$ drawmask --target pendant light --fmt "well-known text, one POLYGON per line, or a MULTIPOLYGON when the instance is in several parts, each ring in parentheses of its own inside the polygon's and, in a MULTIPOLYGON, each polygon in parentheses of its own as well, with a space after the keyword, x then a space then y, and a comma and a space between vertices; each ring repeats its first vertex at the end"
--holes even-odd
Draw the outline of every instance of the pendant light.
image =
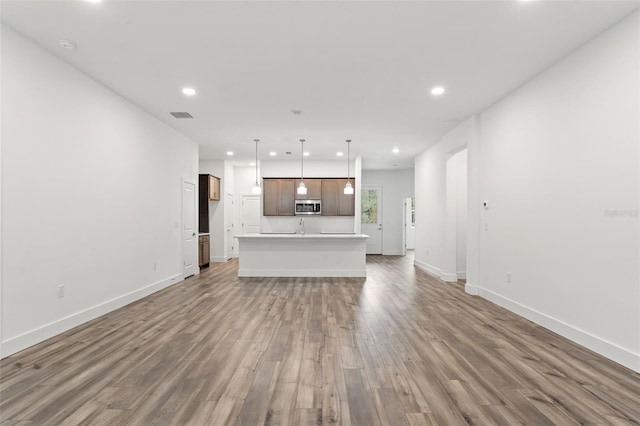
POLYGON ((254 139, 255 145, 255 183, 253 187, 252 188, 252 193, 255 194, 261 194, 261 189, 260 185, 258 181, 258 145, 259 139, 254 139))
POLYGON ((347 195, 353 195, 354 193, 354 189, 350 181, 350 146, 351 140, 347 138, 348 154, 347 160, 348 166, 348 180, 344 188, 343 194, 347 195))
POLYGON ((306 195, 307 193, 307 189, 304 183, 303 177, 304 151, 304 145, 305 139, 300 139, 301 145, 301 180, 299 185, 297 189, 297 194, 302 195, 306 195))

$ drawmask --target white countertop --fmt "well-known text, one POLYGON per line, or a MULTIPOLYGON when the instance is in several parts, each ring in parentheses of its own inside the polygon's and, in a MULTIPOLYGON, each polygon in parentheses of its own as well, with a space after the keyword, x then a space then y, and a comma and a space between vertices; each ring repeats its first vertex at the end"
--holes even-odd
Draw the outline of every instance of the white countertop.
POLYGON ((305 234, 283 233, 252 233, 250 234, 236 235, 235 238, 242 239, 365 239, 370 237, 366 234, 344 233, 317 233, 305 234))

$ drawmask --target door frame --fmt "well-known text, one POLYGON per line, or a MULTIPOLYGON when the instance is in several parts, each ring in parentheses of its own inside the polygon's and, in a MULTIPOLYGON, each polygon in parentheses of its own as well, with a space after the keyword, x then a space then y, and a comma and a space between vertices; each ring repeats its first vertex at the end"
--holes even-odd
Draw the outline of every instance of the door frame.
POLYGON ((402 199, 403 207, 403 217, 402 221, 403 225, 402 230, 402 241, 401 254, 402 256, 406 256, 407 252, 407 225, 408 227, 407 218, 407 212, 408 208, 407 203, 408 198, 404 198, 402 199))
POLYGON ((235 257, 236 252, 234 251, 233 235, 235 227, 235 197, 233 193, 224 193, 224 231, 225 229, 224 238, 225 238, 224 245, 225 254, 224 252, 225 261, 235 257))

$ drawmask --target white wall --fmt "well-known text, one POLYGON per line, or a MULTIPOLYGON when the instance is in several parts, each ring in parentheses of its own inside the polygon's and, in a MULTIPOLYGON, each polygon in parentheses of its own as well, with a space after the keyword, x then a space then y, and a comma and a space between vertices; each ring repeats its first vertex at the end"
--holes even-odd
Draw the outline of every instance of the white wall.
POLYGON ((2 32, 2 318, 2 357, 6 356, 178 281, 182 278, 183 263, 181 234, 182 178, 197 181, 198 150, 197 145, 124 99, 4 26, 2 32), (58 285, 65 285, 65 298, 57 298, 58 285))
MULTIPOLYGON (((468 119, 443 137, 441 141, 417 157, 415 161, 416 234, 415 259, 416 265, 436 276, 449 281, 457 281, 456 266, 456 235, 458 223, 458 218, 455 208, 447 214, 447 206, 452 207, 458 199, 458 183, 450 188, 455 190, 447 194, 447 162, 466 147, 473 137, 473 129, 472 120, 468 119)), ((462 176, 458 179, 457 161, 454 168, 450 162, 449 179, 463 180, 462 176)))
MULTIPOLYGON (((341 160, 331 161, 313 160, 305 158, 304 163, 304 178, 341 178, 347 176, 347 160, 341 160)), ((299 159, 295 160, 264 160, 260 161, 261 177, 266 178, 300 178, 301 164, 299 159)), ((358 177, 355 174, 355 160, 351 160, 349 168, 350 168, 350 178, 358 177)))
POLYGON ((416 159, 417 240, 416 245, 416 265, 434 273, 443 261, 445 217, 442 211, 444 167, 448 154, 465 145, 469 145, 468 266, 475 276, 467 289, 499 304, 622 364, 640 372, 640 250, 638 212, 640 193, 640 63, 640 15, 636 13, 558 63, 481 114, 465 122, 416 159), (489 201, 488 209, 480 208, 480 202, 489 201), (507 283, 507 273, 511 274, 513 282, 507 283))
POLYGON ((409 198, 414 196, 414 169, 404 169, 402 170, 366 170, 362 171, 362 186, 379 186, 383 188, 382 193, 383 203, 382 207, 383 213, 382 255, 401 255, 403 252, 403 204, 405 198, 409 198))
MULTIPOLYGON (((255 166, 236 166, 234 169, 234 190, 237 195, 251 195, 252 191, 255 181, 255 166)), ((260 173, 259 169, 257 173, 260 173)), ((260 174, 258 179, 260 180, 260 174)))
POLYGON ((490 208, 484 212, 482 219, 489 229, 482 236, 482 295, 520 312, 602 353, 640 371, 640 320, 638 215, 640 185, 638 156, 640 133, 638 126, 640 114, 639 18, 636 14, 577 51, 481 115, 481 174, 483 198, 490 201, 490 208), (620 217, 607 217, 607 211, 616 209, 635 213, 620 217), (506 272, 512 273, 513 283, 507 284, 506 272))

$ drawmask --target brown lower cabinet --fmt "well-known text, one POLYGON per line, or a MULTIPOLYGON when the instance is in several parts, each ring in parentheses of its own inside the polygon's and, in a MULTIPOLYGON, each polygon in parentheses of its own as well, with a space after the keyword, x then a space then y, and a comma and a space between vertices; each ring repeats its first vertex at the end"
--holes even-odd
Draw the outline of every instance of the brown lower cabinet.
POLYGON ((210 263, 210 235, 200 235, 198 238, 198 261, 199 267, 208 267, 210 263))

